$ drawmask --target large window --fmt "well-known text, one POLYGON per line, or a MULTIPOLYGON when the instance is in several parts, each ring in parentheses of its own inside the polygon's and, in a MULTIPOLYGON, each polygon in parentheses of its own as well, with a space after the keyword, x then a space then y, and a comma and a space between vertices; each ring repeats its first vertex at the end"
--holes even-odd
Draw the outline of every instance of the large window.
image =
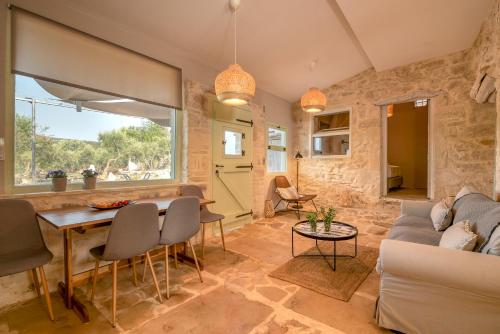
POLYGON ((342 111, 326 112, 313 116, 312 133, 312 156, 342 156, 349 155, 350 149, 350 110, 340 110, 342 111))
POLYGON ((81 170, 86 169, 95 169, 99 174, 98 179, 103 182, 171 179, 175 178, 175 110, 155 105, 40 80, 16 74, 15 81, 14 185, 37 185, 50 182, 45 177, 49 170, 61 169, 67 172, 70 183, 82 182, 81 170))
POLYGON ((272 173, 287 172, 287 154, 286 150, 287 142, 287 133, 285 128, 278 126, 268 126, 268 139, 267 162, 267 171, 272 173))

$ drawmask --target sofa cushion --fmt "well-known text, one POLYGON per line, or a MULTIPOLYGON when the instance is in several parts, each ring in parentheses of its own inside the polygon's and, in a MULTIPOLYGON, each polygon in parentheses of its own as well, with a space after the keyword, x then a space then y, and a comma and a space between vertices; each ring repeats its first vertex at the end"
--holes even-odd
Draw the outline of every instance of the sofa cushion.
POLYGON ((401 216, 396 221, 388 236, 389 239, 397 240, 416 243, 430 245, 438 246, 443 232, 438 232, 434 230, 432 222, 430 218, 426 218, 414 216, 401 216))
POLYGON ((486 254, 490 254, 500 256, 500 227, 497 227, 492 234, 488 242, 482 247, 481 252, 486 254))
POLYGON ((453 207, 454 215, 454 224, 462 220, 469 220, 472 224, 474 233, 478 234, 478 241, 474 250, 475 251, 480 251, 489 240, 496 227, 500 222, 500 203, 494 201, 482 194, 474 193, 464 195, 464 196, 455 202, 453 207))
POLYGON ((452 220, 452 216, 451 209, 446 204, 444 200, 442 200, 434 205, 431 211, 431 217, 434 228, 437 231, 443 231, 451 224, 452 220))
POLYGON ((455 224, 447 229, 443 234, 439 244, 440 247, 458 250, 472 251, 476 245, 478 236, 472 232, 472 224, 466 220, 455 224))

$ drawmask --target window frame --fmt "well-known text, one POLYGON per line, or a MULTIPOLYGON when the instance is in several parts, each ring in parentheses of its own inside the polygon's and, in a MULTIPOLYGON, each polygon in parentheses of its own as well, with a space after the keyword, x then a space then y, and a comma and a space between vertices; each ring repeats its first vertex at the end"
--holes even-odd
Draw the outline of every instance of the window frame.
POLYGON ((334 108, 328 109, 322 112, 311 114, 310 120, 309 137, 309 157, 314 159, 329 158, 350 158, 352 153, 352 138, 351 134, 352 126, 352 107, 338 107, 334 108), (324 137, 339 136, 343 135, 347 135, 349 140, 349 148, 347 154, 339 155, 340 154, 317 155, 313 155, 314 147, 314 138, 324 137), (349 128, 341 130, 334 130, 324 131, 320 134, 314 131, 314 117, 321 116, 331 115, 335 114, 346 113, 347 111, 349 114, 349 128))
POLYGON ((275 123, 267 123, 266 126, 266 174, 283 174, 288 172, 288 128, 275 123), (285 163, 284 170, 280 171, 269 171, 269 166, 267 156, 269 150, 280 152, 285 152, 285 163), (285 146, 275 145, 269 145, 269 131, 271 128, 286 132, 285 133, 285 146))
MULTIPOLYGON (((15 84, 15 75, 9 71, 7 73, 8 80, 6 80, 6 108, 5 121, 6 125, 5 142, 5 156, 4 185, 6 194, 23 194, 51 192, 52 184, 28 185, 16 185, 15 182, 15 84)), ((172 146, 174 149, 174 160, 172 165, 174 178, 169 179, 147 180, 115 181, 98 181, 96 189, 111 189, 147 186, 172 185, 180 183, 182 160, 181 162, 182 136, 182 129, 183 123, 182 119, 183 115, 182 110, 178 110, 173 108, 175 117, 174 142, 172 146)), ((78 191, 91 192, 95 190, 82 189, 83 177, 81 182, 76 182, 68 183, 66 192, 78 191)), ((66 85, 71 87, 75 86, 68 83, 54 82, 56 83, 66 85)), ((107 92, 103 93, 115 96, 117 95, 107 92)), ((91 88, 75 87, 78 88, 92 90, 91 88)), ((26 75, 25 76, 33 78, 32 76, 26 75)), ((47 81, 52 80, 43 79, 47 81)))

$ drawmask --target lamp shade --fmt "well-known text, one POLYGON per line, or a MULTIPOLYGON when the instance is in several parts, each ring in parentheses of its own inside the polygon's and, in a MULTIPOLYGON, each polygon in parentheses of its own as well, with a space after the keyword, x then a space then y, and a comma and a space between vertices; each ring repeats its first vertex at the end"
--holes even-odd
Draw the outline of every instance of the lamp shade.
POLYGON ((253 76, 244 71, 240 65, 236 64, 232 64, 224 71, 218 74, 215 81, 215 89, 218 100, 223 103, 228 105, 235 106, 248 104, 251 99, 255 94, 256 85, 253 76))
POLYGON ((304 111, 309 112, 319 112, 325 110, 327 101, 325 94, 315 87, 311 87, 301 98, 301 106, 304 111))

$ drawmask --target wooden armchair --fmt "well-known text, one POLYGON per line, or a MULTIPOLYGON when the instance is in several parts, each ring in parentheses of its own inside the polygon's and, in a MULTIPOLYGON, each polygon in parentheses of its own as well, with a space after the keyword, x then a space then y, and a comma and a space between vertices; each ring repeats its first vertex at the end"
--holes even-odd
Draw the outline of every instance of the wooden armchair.
POLYGON ((276 204, 275 209, 282 201, 286 202, 286 209, 295 211, 299 220, 300 220, 300 210, 303 206, 301 205, 310 201, 313 205, 317 213, 318 211, 313 199, 318 196, 315 194, 308 194, 310 195, 299 194, 291 185, 288 180, 286 176, 276 176, 275 179, 276 192, 281 200, 276 204), (291 203, 293 205, 290 207, 291 203))

